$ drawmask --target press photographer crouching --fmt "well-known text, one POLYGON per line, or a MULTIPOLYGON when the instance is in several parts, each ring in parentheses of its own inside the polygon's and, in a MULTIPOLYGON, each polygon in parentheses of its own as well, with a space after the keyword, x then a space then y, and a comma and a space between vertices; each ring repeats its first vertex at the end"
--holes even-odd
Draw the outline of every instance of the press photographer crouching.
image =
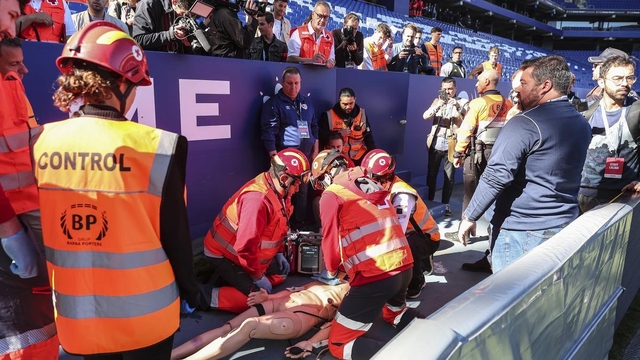
POLYGON ((362 33, 358 31, 359 23, 360 19, 356 13, 350 13, 345 16, 343 24, 343 28, 333 30, 332 35, 334 39, 336 66, 342 68, 355 68, 363 63, 364 37, 362 33))
POLYGON ((191 45, 191 41, 187 38, 188 30, 186 25, 176 23, 176 19, 186 14, 191 5, 191 0, 142 0, 138 5, 134 20, 132 36, 140 44, 143 49, 148 50, 190 54, 199 53, 199 49, 194 50, 191 45))
POLYGON ((211 34, 210 42, 211 44, 211 55, 221 57, 244 58, 248 52, 256 33, 259 23, 257 19, 258 13, 265 13, 268 3, 259 3, 252 0, 225 1, 221 0, 215 0, 215 10, 210 20, 211 34), (246 25, 242 27, 242 23, 238 18, 237 13, 242 7, 247 15, 246 21, 246 25))

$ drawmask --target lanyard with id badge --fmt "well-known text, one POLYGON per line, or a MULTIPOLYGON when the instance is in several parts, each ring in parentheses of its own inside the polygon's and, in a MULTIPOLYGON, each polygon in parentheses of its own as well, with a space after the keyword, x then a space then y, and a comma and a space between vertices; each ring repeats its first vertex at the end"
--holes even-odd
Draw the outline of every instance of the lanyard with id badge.
POLYGON ((301 102, 300 102, 298 107, 293 106, 297 113, 298 117, 297 123, 298 127, 299 137, 302 139, 310 138, 310 136, 309 127, 307 122, 303 120, 302 115, 302 109, 306 110, 307 109, 307 105, 301 102))
POLYGON ((604 172, 604 178, 613 178, 618 179, 622 177, 624 166, 624 158, 619 157, 619 148, 622 141, 624 122, 626 119, 626 114, 627 108, 623 106, 618 123, 618 130, 616 138, 616 142, 610 142, 609 131, 609 125, 603 104, 601 102, 600 106, 604 128, 605 128, 605 135, 607 143, 615 149, 615 157, 607 157, 606 160, 604 172))

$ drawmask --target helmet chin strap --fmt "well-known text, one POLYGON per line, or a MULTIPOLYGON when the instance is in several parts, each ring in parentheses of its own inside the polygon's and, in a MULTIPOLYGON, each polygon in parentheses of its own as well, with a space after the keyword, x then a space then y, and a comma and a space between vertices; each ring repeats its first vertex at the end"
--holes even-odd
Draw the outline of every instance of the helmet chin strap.
POLYGON ((121 92, 116 80, 111 78, 108 83, 114 95, 118 100, 120 104, 120 113, 124 116, 125 114, 126 102, 129 96, 134 89, 137 85, 125 80, 127 84, 127 86, 124 92, 121 92))

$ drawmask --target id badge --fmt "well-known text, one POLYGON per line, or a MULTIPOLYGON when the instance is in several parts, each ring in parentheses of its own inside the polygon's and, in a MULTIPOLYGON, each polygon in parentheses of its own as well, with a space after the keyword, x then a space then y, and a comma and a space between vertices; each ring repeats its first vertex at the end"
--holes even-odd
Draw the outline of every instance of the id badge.
POLYGON ((604 174, 604 178, 614 178, 618 179, 622 177, 623 170, 624 166, 624 158, 619 158, 607 157, 605 167, 604 174))
POLYGON ((345 62, 345 68, 355 69, 356 68, 355 64, 356 63, 352 61, 349 61, 345 62))
POLYGON ((299 120, 297 121, 299 134, 300 138, 310 138, 309 128, 307 122, 305 121, 299 120))

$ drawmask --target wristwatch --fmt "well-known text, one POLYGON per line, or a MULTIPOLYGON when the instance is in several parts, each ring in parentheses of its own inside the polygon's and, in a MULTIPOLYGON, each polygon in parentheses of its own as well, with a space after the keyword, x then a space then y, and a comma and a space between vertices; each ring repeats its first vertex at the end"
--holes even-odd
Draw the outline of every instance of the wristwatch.
POLYGON ((453 158, 457 158, 455 159, 462 157, 462 154, 458 152, 454 152, 453 154, 453 158))

